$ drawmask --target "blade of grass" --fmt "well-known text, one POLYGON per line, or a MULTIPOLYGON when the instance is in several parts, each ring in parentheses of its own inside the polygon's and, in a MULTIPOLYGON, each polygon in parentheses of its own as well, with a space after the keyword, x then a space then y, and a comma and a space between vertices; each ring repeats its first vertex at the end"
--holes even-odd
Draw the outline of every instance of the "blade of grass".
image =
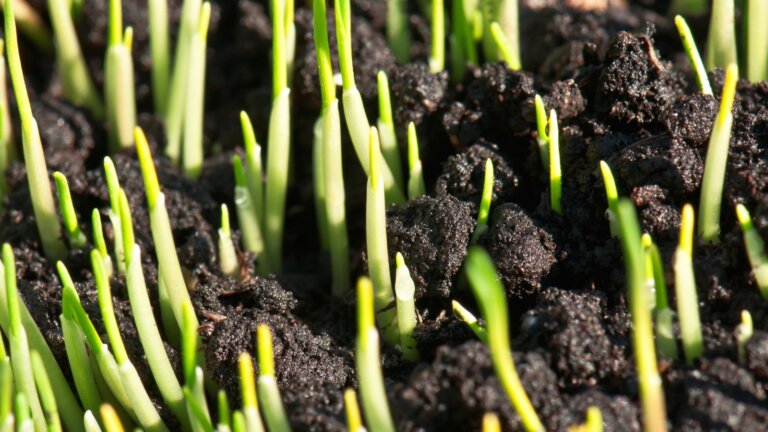
MULTIPOLYGON (((34 8, 26 0, 15 0, 12 5, 14 18, 18 25, 20 31, 24 37, 32 42, 38 50, 47 55, 53 53, 53 39, 50 31, 42 18, 34 8)), ((0 5, 5 9, 6 0, 0 0, 0 5)))
POLYGON ((712 95, 713 93, 703 62, 701 58, 692 34, 684 18, 679 15, 675 15, 675 23, 681 38, 683 44, 684 50, 692 65, 699 90, 706 95, 712 95))
POLYGON ((362 419, 357 399, 356 392, 351 388, 346 388, 344 395, 344 404, 345 408, 347 429, 351 432, 361 432, 365 431, 362 423, 362 419))
POLYGON ((242 352, 238 360, 240 383, 243 405, 242 411, 246 425, 247 432, 264 432, 264 427, 259 411, 255 380, 254 377, 253 361, 251 357, 248 353, 242 352))
POLYGON ((411 40, 409 26, 409 18, 407 10, 407 4, 405 0, 387 0, 386 32, 387 36, 388 44, 397 61, 404 64, 410 60, 410 50, 411 40))
POLYGON ((395 288, 396 300, 397 322, 399 333, 399 345, 404 359, 414 362, 419 360, 420 356, 413 333, 417 325, 417 316, 415 304, 415 285, 412 279, 408 268, 405 263, 403 256, 398 252, 396 255, 396 277, 395 288))
POLYGON ((445 66, 445 33, 444 4, 444 0, 432 0, 431 15, 431 46, 429 61, 430 72, 435 74, 441 72, 445 66))
POLYGON ((237 253, 231 235, 229 213, 226 204, 222 204, 221 209, 221 226, 218 231, 219 266, 222 273, 226 276, 235 277, 239 274, 240 268, 237 253))
POLYGON ((384 71, 379 71, 377 75, 379 114, 377 124, 380 136, 381 148, 382 154, 386 163, 390 168, 394 177, 396 185, 402 190, 403 173, 402 169, 400 152, 395 131, 389 84, 387 76, 384 71))
POLYGON ((263 221, 264 213, 264 189, 262 167, 262 149, 257 141, 253 127, 249 117, 244 111, 241 111, 240 116, 241 127, 244 140, 246 153, 245 158, 245 174, 248 188, 258 221, 263 221))
POLYGON ((744 5, 743 14, 743 23, 742 27, 744 35, 746 74, 747 79, 753 82, 768 80, 768 27, 765 25, 768 20, 768 2, 757 0, 746 0, 744 5))
POLYGON ((519 54, 515 52, 515 48, 505 34, 501 27, 497 22, 492 22, 489 28, 494 43, 496 44, 497 50, 501 58, 507 65, 510 70, 520 70, 521 68, 519 54))
POLYGON ((752 318, 750 312, 744 309, 741 313, 741 322, 737 327, 736 331, 737 341, 737 355, 739 364, 744 365, 746 364, 746 346, 753 335, 754 331, 752 318))
MULTIPOLYGON (((12 161, 16 159, 16 152, 13 137, 13 128, 10 115, 11 112, 8 98, 7 87, 7 69, 5 54, 5 43, 3 39, 0 39, 0 172, 5 172, 12 161)), ((7 192, 7 186, 5 176, 0 176, 0 198, 4 197, 7 192)), ((0 209, 2 208, 0 199, 0 209)))
POLYGON ((66 177, 62 173, 57 171, 53 175, 59 200, 59 204, 68 240, 71 248, 76 249, 84 248, 87 244, 87 240, 80 228, 66 177))
POLYGON ((62 427, 58 409, 52 386, 47 374, 46 368, 40 356, 36 351, 31 351, 31 365, 41 404, 44 410, 47 427, 47 432, 62 432, 62 427))
POLYGON ((472 238, 472 243, 476 242, 478 238, 486 232, 488 228, 488 219, 490 211, 490 207, 493 195, 494 179, 494 171, 492 162, 490 158, 486 159, 484 183, 479 205, 478 216, 475 229, 472 238))
POLYGON ((745 246, 755 280, 760 291, 763 297, 768 299, 768 256, 766 256, 764 242, 759 232, 755 229, 750 215, 747 209, 740 203, 736 208, 736 212, 739 223, 742 230, 745 246))
POLYGON ((733 0, 713 0, 708 33, 706 59, 706 63, 707 69, 712 70, 716 67, 723 69, 728 67, 732 64, 737 64, 737 47, 735 29, 735 4, 733 0))
POLYGON ((644 249, 646 268, 646 272, 649 273, 652 280, 652 287, 655 292, 655 303, 654 312, 656 324, 655 330, 656 336, 656 343, 659 353, 669 359, 676 359, 678 355, 677 346, 673 324, 674 312, 669 308, 665 275, 662 260, 658 248, 653 242, 649 234, 642 234, 642 244, 644 249))
POLYGON ((458 302, 454 300, 452 302, 452 310, 454 317, 466 324, 478 338, 482 342, 486 344, 488 343, 488 336, 486 328, 480 324, 475 316, 458 302))
POLYGON ((609 165, 604 161, 600 161, 600 167, 605 188, 608 207, 606 211, 606 214, 609 221, 611 236, 614 237, 618 236, 617 206, 618 204, 618 192, 612 172, 609 165))
POLYGON ((291 429, 284 409, 275 375, 272 340, 271 332, 268 326, 260 324, 257 329, 259 373, 257 384, 263 407, 264 416, 268 430, 274 432, 289 432, 291 429))
POLYGON ((206 55, 207 37, 211 11, 210 2, 202 3, 197 31, 193 33, 190 48, 189 74, 187 84, 187 101, 185 105, 183 147, 183 170, 186 176, 195 180, 201 172, 204 157, 203 153, 203 136, 206 63, 206 55))
POLYGON ((170 78, 170 41, 168 19, 168 5, 167 0, 148 0, 147 6, 148 10, 147 14, 149 21, 149 36, 152 64, 152 87, 155 112, 162 117, 166 116, 167 109, 170 78))
MULTIPOLYGON (((250 252, 254 253, 260 260, 263 260, 262 254, 264 247, 261 231, 257 214, 251 200, 251 195, 248 190, 245 175, 240 157, 236 155, 233 158, 233 164, 235 179, 235 202, 239 224, 245 249, 250 252)), ((265 273, 262 263, 260 262, 259 271, 265 273)))
POLYGON ((407 137, 408 153, 409 175, 408 186, 407 190, 408 194, 408 199, 412 200, 417 197, 426 194, 426 190, 423 177, 422 168, 422 163, 420 159, 418 139, 414 123, 410 122, 408 126, 407 137))
POLYGON ((703 354, 703 339, 702 334, 693 264, 693 249, 694 213, 691 204, 686 204, 683 208, 682 212, 679 244, 674 255, 675 287, 677 307, 680 323, 680 329, 683 348, 687 364, 691 365, 703 354))
POLYGON ((111 258, 109 254, 104 236, 101 220, 101 217, 98 209, 94 209, 92 213, 92 220, 91 218, 92 225, 94 244, 99 254, 103 264, 108 279, 113 273, 113 266, 111 258))
POLYGON ((550 110, 548 134, 549 152, 550 182, 550 204, 552 209, 562 216, 563 213, 561 201, 562 189, 562 185, 559 144, 559 131, 556 113, 554 109, 550 110))
POLYGON ((136 103, 134 85, 134 68, 131 54, 133 31, 131 27, 127 27, 124 32, 122 18, 122 0, 109 0, 108 45, 105 58, 104 75, 104 89, 106 105, 106 118, 111 152, 116 152, 128 148, 132 145, 132 133, 136 123, 136 103))
POLYGON ((315 122, 313 129, 313 152, 312 156, 313 164, 313 188, 318 229, 318 234, 321 248, 325 251, 329 251, 328 219, 326 209, 326 198, 325 194, 326 187, 324 183, 325 175, 323 169, 324 161, 323 157, 324 153, 323 139, 324 117, 322 113, 315 122))
POLYGON ((51 187, 38 127, 33 115, 22 69, 16 31, 16 25, 13 13, 14 6, 13 2, 6 2, 5 7, 5 28, 10 74, 21 121, 22 140, 24 157, 33 209, 38 230, 46 257, 50 260, 55 260, 66 256, 66 249, 61 239, 61 229, 56 214, 51 187))

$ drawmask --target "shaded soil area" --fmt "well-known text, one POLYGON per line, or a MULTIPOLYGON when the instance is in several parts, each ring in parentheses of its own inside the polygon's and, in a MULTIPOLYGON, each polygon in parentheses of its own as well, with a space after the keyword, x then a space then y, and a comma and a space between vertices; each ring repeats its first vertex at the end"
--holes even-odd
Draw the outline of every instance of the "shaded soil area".
MULTIPOLYGON (((451 299, 478 311, 461 269, 475 227, 486 159, 493 160, 496 177, 488 229, 478 240, 492 255, 507 293, 515 360, 525 388, 547 429, 560 431, 581 422, 590 405, 601 409, 606 430, 641 430, 640 409, 620 244, 610 234, 599 162, 604 159, 612 168, 620 194, 634 200, 643 228, 659 245, 674 306, 674 284, 671 260, 677 242, 682 205, 698 203, 708 140, 720 97, 699 95, 672 22, 665 14, 668 2, 522 2, 523 72, 511 72, 502 63, 471 67, 463 82, 453 82, 447 73, 431 75, 426 65, 429 35, 428 21, 412 9, 413 63, 397 65, 385 42, 384 0, 354 0, 353 49, 356 79, 371 120, 377 118, 376 72, 388 72, 401 153, 408 121, 416 124, 429 195, 387 209, 389 254, 402 253, 414 277, 420 321, 415 333, 422 361, 409 365, 394 348, 383 348, 382 361, 391 410, 400 431, 479 430, 483 413, 497 412, 505 430, 521 430, 521 422, 495 376, 489 352, 451 313, 451 299), (563 187, 563 215, 551 211, 547 177, 536 142, 534 94, 559 116, 563 187)), ((292 85, 293 180, 288 194, 284 273, 259 278, 255 272, 256 257, 240 251, 241 278, 225 278, 218 269, 216 238, 222 202, 234 210, 231 156, 242 149, 238 112, 250 113, 260 142, 266 142, 271 90, 269 63, 271 30, 267 4, 258 0, 213 1, 207 65, 205 124, 206 163, 198 182, 188 181, 162 154, 165 131, 153 113, 145 2, 124 1, 124 24, 133 26, 139 123, 148 134, 171 219, 179 257, 190 278, 208 372, 238 407, 237 354, 254 351, 256 325, 265 322, 272 328, 278 381, 292 426, 298 431, 332 431, 344 429, 343 389, 358 386, 354 366, 355 311, 353 294, 339 300, 330 295, 329 259, 317 240, 312 187, 312 128, 320 109, 311 11, 299 4, 296 13, 297 46, 292 85)), ((768 310, 755 285, 733 209, 740 202, 752 212, 757 229, 768 242, 768 82, 739 82, 723 199, 721 243, 694 245, 694 264, 706 350, 703 358, 690 367, 681 359, 660 359, 669 421, 674 430, 768 430, 768 310), (751 310, 756 329, 742 365, 737 360, 735 329, 743 309, 751 310)), ((107 149, 104 125, 65 101, 53 61, 22 40, 23 61, 49 168, 66 174, 83 231, 90 237, 92 208, 101 213, 109 245, 115 237, 106 217, 109 205, 102 164, 107 149)), ((21 294, 61 364, 67 365, 59 321, 61 289, 53 267, 42 255, 23 164, 16 161, 5 174, 9 189, 0 218, 0 239, 14 246, 21 294)), ((134 152, 112 155, 130 203, 151 299, 157 307, 157 273, 142 180, 134 152)), ((343 144, 353 278, 365 273, 365 178, 345 133, 343 144)), ((102 86, 107 0, 88 0, 76 26, 94 80, 102 86)), ((155 400, 161 401, 143 356, 122 279, 111 281, 117 317, 130 355, 155 400)), ((65 260, 86 308, 99 331, 103 333, 87 252, 73 250, 65 260)), ((715 95, 722 90, 723 72, 710 73, 715 95)), ((170 1, 173 29, 178 21, 180 1, 170 1)), ((706 16, 692 21, 698 37, 705 28, 706 16)), ((334 31, 330 32, 332 60, 338 71, 334 31)), ((29 1, 47 19, 43 0, 29 1)), ((166 350, 178 366, 179 354, 169 343, 166 350)), ((161 414, 172 424, 172 414, 161 406, 161 414)))

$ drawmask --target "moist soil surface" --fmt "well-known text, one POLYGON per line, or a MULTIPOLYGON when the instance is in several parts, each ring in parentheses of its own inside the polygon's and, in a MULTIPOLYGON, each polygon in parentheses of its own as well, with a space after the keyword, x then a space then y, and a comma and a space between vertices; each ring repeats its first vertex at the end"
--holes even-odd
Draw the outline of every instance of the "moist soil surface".
MULTIPOLYGON (((632 198, 644 229, 657 241, 665 266, 671 305, 675 305, 671 258, 677 242, 682 205, 698 203, 707 144, 720 98, 699 94, 664 1, 522 2, 521 12, 523 72, 512 72, 500 63, 471 68, 462 82, 427 70, 429 22, 412 9, 413 62, 398 66, 384 39, 385 1, 354 0, 353 43, 356 82, 367 104, 369 119, 376 119, 376 71, 388 72, 402 155, 407 122, 416 124, 429 195, 387 209, 389 254, 402 253, 415 281, 419 324, 415 334, 422 360, 409 364, 393 348, 383 347, 382 361, 390 408, 399 431, 478 431, 484 412, 498 413, 504 430, 521 430, 521 422, 494 374, 489 351, 451 312, 451 299, 478 311, 461 269, 475 226, 487 157, 494 162, 496 176, 488 230, 477 240, 492 255, 507 293, 515 360, 522 382, 547 430, 564 430, 583 421, 588 406, 599 407, 607 431, 641 430, 640 411, 621 248, 610 234, 599 160, 611 165, 620 194, 632 198), (538 93, 559 116, 563 187, 562 216, 550 209, 548 183, 537 149, 533 95, 538 93)), ((223 277, 217 266, 216 234, 222 202, 234 209, 231 155, 243 151, 237 112, 244 110, 251 114, 259 141, 266 142, 270 102, 270 20, 263 0, 213 1, 207 63, 205 125, 206 164, 198 181, 187 180, 163 155, 163 123, 153 116, 145 1, 124 1, 124 21, 133 28, 139 122, 149 136, 172 223, 179 258, 190 278, 208 372, 239 407, 236 358, 241 351, 254 352, 255 327, 264 322, 272 328, 278 381, 290 422, 296 431, 344 430, 343 389, 357 386, 354 364, 355 296, 331 297, 329 259, 317 239, 311 179, 312 128, 320 108, 311 12, 302 2, 296 10, 297 49, 292 80, 293 176, 286 212, 285 271, 265 278, 255 275, 256 256, 240 251, 241 277, 223 277)), ((704 357, 689 366, 681 359, 659 359, 669 423, 673 430, 768 430, 768 309, 755 284, 732 208, 741 202, 750 210, 762 237, 768 239, 768 82, 738 84, 723 201, 721 242, 715 245, 695 243, 694 263, 705 346, 704 357), (744 308, 752 313, 756 332, 746 348, 746 362, 739 364, 734 331, 744 308)), ((64 100, 53 59, 22 39, 23 61, 49 169, 66 173, 84 232, 91 233, 90 214, 95 207, 102 214, 108 243, 113 239, 102 161, 107 149, 104 125, 64 100)), ((59 322, 61 289, 52 264, 43 257, 31 207, 24 165, 16 161, 4 175, 10 190, 3 203, 0 238, 14 246, 21 294, 65 371, 69 374, 59 322)), ((130 201, 151 299, 157 307, 157 273, 142 181, 134 152, 112 155, 130 201)), ((344 149, 352 277, 365 274, 364 177, 345 134, 344 149)), ((87 0, 76 27, 92 75, 101 88, 106 29, 106 0, 87 0)), ((173 417, 161 404, 139 344, 123 281, 115 277, 112 287, 117 317, 131 357, 167 422, 173 417)), ((88 312, 103 334, 87 252, 73 250, 65 260, 88 312)), ((691 20, 698 37, 705 34, 707 15, 691 20)), ((723 72, 710 73, 715 94, 721 94, 723 72)), ((180 1, 169 1, 174 30, 178 21, 180 1)), ((334 69, 338 70, 334 31, 330 33, 334 69)), ((29 0, 46 20, 45 1, 29 0)), ((168 343, 167 351, 178 367, 179 353, 168 343)))

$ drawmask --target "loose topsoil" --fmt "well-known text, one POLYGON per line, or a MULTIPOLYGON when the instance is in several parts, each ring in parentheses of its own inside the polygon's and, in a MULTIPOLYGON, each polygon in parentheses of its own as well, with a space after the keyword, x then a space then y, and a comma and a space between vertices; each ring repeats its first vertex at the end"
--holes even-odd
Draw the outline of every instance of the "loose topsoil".
MULTIPOLYGON (((520 421, 493 372, 489 351, 449 312, 452 298, 478 311, 461 272, 475 222, 486 158, 493 159, 496 175, 489 229, 478 241, 491 253, 507 292, 516 361, 524 386, 548 430, 563 430, 583 421, 587 407, 599 407, 607 430, 640 430, 641 424, 622 256, 618 241, 610 236, 599 160, 611 165, 620 193, 635 201, 643 227, 659 244, 674 305, 671 257, 677 241, 682 204, 698 204, 705 153, 719 98, 699 95, 664 1, 523 1, 521 15, 524 72, 511 72, 499 63, 471 69, 463 82, 452 82, 446 73, 431 75, 426 65, 429 25, 412 9, 413 63, 397 65, 384 40, 385 0, 357 0, 353 2, 353 45, 356 78, 371 120, 377 116, 375 72, 388 72, 401 148, 408 121, 416 122, 429 195, 387 209, 389 253, 402 252, 416 283, 420 322, 416 332, 421 362, 404 363, 394 349, 383 348, 382 362, 391 411, 399 430, 452 431, 478 430, 484 412, 498 412, 505 430, 520 430, 520 421), (563 174, 563 216, 549 208, 547 173, 543 172, 536 144, 533 102, 536 92, 559 115, 563 174)), ((286 211, 285 272, 265 278, 254 275, 255 257, 241 251, 242 279, 224 278, 218 269, 215 238, 221 202, 233 207, 232 153, 242 151, 237 112, 244 109, 252 116, 259 140, 266 141, 270 101, 269 55, 271 31, 267 5, 261 0, 214 1, 208 51, 205 121, 206 164, 198 182, 189 181, 162 155, 163 125, 152 113, 145 1, 124 1, 125 25, 133 25, 139 121, 150 137, 182 264, 197 282, 192 288, 209 373, 239 407, 236 360, 239 351, 253 352, 255 325, 266 322, 273 330, 278 382, 294 430, 332 431, 344 429, 343 390, 357 385, 353 359, 355 328, 353 295, 338 300, 330 295, 328 258, 317 242, 311 180, 311 130, 320 108, 311 12, 303 1, 296 6, 297 46, 292 89, 294 175, 286 211)), ((724 193, 721 242, 715 245, 695 244, 694 264, 706 350, 694 366, 660 358, 669 421, 674 430, 768 430, 768 309, 753 280, 733 210, 736 203, 747 205, 763 238, 768 241, 768 84, 739 81, 724 193), (742 309, 751 310, 756 329, 742 366, 737 362, 734 331, 742 309)), ((68 177, 78 215, 88 234, 93 207, 106 216, 109 202, 101 164, 107 148, 103 124, 64 101, 53 60, 22 40, 23 61, 50 171, 60 170, 68 177)), ((62 366, 67 369, 59 321, 61 288, 52 266, 42 255, 22 162, 15 162, 5 174, 9 187, 0 222, 0 239, 14 245, 22 295, 62 366)), ((112 155, 132 206, 137 240, 143 249, 144 271, 155 302, 157 275, 142 183, 135 153, 112 155)), ((364 236, 364 177, 345 135, 345 170, 353 278, 366 272, 364 236)), ((106 0, 87 0, 76 27, 93 77, 102 86, 106 27, 106 0)), ((118 322, 145 384, 160 402, 136 335, 123 281, 116 277, 112 286, 118 322)), ((86 252, 73 250, 66 260, 85 306, 99 330, 103 331, 86 252)), ((692 20, 697 36, 705 35, 707 16, 692 20)), ((716 95, 721 91, 723 75, 718 69, 710 75, 716 95)), ((181 1, 171 0, 171 17, 176 29, 181 1)), ((334 68, 338 67, 334 32, 330 32, 334 68)), ((46 19, 44 0, 29 0, 46 19)), ((168 353, 178 363, 178 352, 168 344, 168 353)), ((161 414, 172 424, 172 415, 162 407, 161 414)), ((113 230, 104 218, 109 241, 113 230)))

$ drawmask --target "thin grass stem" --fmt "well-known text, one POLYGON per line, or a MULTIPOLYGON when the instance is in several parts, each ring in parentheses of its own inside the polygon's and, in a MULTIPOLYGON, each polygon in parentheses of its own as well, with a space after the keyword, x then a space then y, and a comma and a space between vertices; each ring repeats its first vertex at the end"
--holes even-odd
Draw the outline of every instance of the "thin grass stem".
POLYGON ((167 0, 148 0, 147 6, 148 10, 150 51, 152 60, 152 87, 155 112, 162 117, 166 116, 170 79, 170 42, 168 18, 168 5, 167 0))
POLYGON ((396 300, 397 322, 399 333, 399 346, 403 356, 406 360, 414 362, 419 360, 420 356, 413 333, 417 325, 417 316, 414 296, 416 289, 408 268, 405 263, 403 256, 398 252, 396 255, 396 271, 395 292, 396 300))
POLYGON ((275 375, 272 340, 271 332, 268 326, 260 324, 257 329, 259 373, 257 384, 262 403, 265 421, 268 430, 276 432, 289 432, 291 429, 284 409, 275 375))
POLYGON ((738 221, 742 230, 747 255, 758 287, 763 297, 768 299, 768 256, 766 255, 764 242, 760 234, 755 228, 748 210, 741 204, 737 204, 736 211, 738 221))
POLYGON ((732 64, 737 64, 737 48, 735 26, 735 2, 732 0, 713 0, 708 33, 706 59, 706 65, 708 70, 713 70, 717 67, 725 69, 732 64))
POLYGON ((398 188, 402 189, 403 183, 403 175, 400 151, 395 130, 388 78, 384 71, 379 71, 377 75, 379 114, 377 124, 380 136, 381 150, 385 161, 391 170, 398 188))
POLYGON ((405 0, 387 0, 386 5, 387 7, 386 32, 388 43, 391 50, 398 62, 404 64, 410 60, 410 53, 411 39, 409 27, 409 18, 407 10, 407 4, 405 0))
POLYGON ((681 217, 680 240, 674 256, 675 286, 678 313, 680 322, 680 331, 686 363, 691 366, 703 353, 703 340, 699 313, 698 300, 693 264, 693 253, 694 212, 691 204, 686 204, 683 208, 681 217))
POLYGON ((431 46, 429 61, 430 72, 435 74, 441 72, 445 66, 445 23, 444 12, 445 6, 443 0, 432 0, 431 15, 431 46))
POLYGON ((66 177, 62 173, 57 171, 53 175, 58 196, 60 209, 70 247, 74 249, 79 249, 84 248, 87 244, 87 239, 81 230, 74 207, 70 191, 66 177))
POLYGON ((187 86, 187 100, 185 104, 183 146, 183 170, 186 176, 195 180, 201 172, 204 157, 203 144, 203 138, 206 62, 206 53, 208 29, 211 11, 210 3, 206 1, 201 6, 198 26, 195 33, 193 33, 190 45, 190 56, 187 86))
POLYGON ((681 15, 675 15, 675 23, 681 38, 684 50, 692 65, 697 85, 702 94, 707 95, 712 95, 713 93, 705 68, 697 47, 695 40, 687 23, 681 15))
POLYGON ((415 198, 426 194, 426 189, 424 181, 422 163, 420 159, 418 137, 416 131, 415 124, 411 121, 408 126, 407 135, 409 174, 407 191, 409 201, 415 198))

